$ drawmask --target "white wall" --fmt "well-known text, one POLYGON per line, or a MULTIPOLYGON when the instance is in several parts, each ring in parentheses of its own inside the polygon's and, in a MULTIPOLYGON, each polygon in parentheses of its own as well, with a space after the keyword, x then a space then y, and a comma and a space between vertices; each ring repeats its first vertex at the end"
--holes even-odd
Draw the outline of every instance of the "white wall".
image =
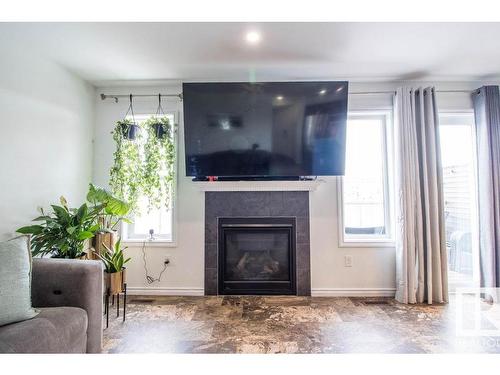
POLYGON ((61 194, 76 205, 83 201, 92 173, 92 138, 94 118, 94 88, 69 72, 50 61, 20 53, 21 49, 15 46, 11 49, 3 48, 0 63, 0 130, 0 240, 7 239, 13 236, 16 229, 27 224, 38 215, 36 210, 38 206, 48 207, 52 203, 57 203, 61 194))
MULTIPOLYGON (((311 258, 313 295, 387 295, 393 293, 395 286, 395 248, 342 248, 338 246, 337 207, 337 178, 329 177, 318 189, 310 194, 311 229, 311 258), (353 267, 344 267, 344 255, 353 255, 353 267)), ((184 177, 185 170, 182 125, 182 103, 174 99, 168 101, 164 108, 179 113, 179 172, 177 200, 177 247, 153 247, 145 249, 151 274, 157 275, 161 269, 163 260, 168 256, 172 262, 165 273, 161 283, 147 284, 145 280, 140 247, 129 247, 128 253, 133 259, 128 268, 128 284, 132 292, 158 294, 203 294, 204 254, 204 194, 198 190, 190 178, 184 177)), ((95 183, 106 186, 108 179, 108 172, 111 165, 114 146, 110 133, 116 120, 122 119, 129 105, 125 99, 116 104, 112 100, 102 101, 96 96, 96 113, 94 179, 95 183)), ((392 109, 392 98, 390 94, 377 94, 375 95, 351 95, 349 101, 349 111, 361 110, 392 109)), ((140 93, 180 93, 181 84, 168 84, 161 87, 137 87, 125 85, 121 86, 97 89, 97 93, 117 94, 140 93)), ((438 93, 438 104, 442 110, 471 110, 470 94, 464 93, 438 93)), ((390 91, 404 83, 364 83, 351 84, 350 92, 369 91, 390 91)), ((156 100, 137 98, 134 107, 136 114, 154 113, 156 109, 156 100)), ((450 90, 469 90, 479 87, 481 83, 472 82, 468 83, 441 83, 436 85, 437 89, 450 90)))

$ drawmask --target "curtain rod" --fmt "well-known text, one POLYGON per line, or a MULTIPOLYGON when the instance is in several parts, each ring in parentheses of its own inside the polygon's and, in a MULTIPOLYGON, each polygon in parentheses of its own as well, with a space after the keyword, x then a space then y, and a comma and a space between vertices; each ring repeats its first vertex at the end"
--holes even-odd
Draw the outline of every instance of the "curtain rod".
MULTIPOLYGON (((347 94, 352 95, 365 95, 384 94, 390 94, 394 95, 398 92, 395 90, 391 91, 372 91, 350 92, 347 94)), ((473 90, 435 90, 435 92, 440 93, 466 93, 471 94, 478 91, 477 90, 477 89, 473 90)))
MULTIPOLYGON (((177 98, 183 100, 183 93, 175 94, 122 94, 112 95, 100 93, 101 100, 114 99, 115 103, 118 103, 119 98, 130 98, 130 96, 135 97, 158 97, 159 95, 162 97, 168 97, 177 98)), ((397 91, 393 90, 394 91, 369 91, 349 92, 348 95, 367 95, 390 94, 395 95, 397 91)), ((467 93, 471 94, 477 91, 477 90, 436 90, 437 93, 467 93)))
POLYGON ((180 99, 182 102, 183 98, 183 97, 182 93, 176 94, 160 94, 162 93, 156 94, 125 94, 111 95, 100 93, 101 100, 112 99, 114 99, 115 103, 118 103, 120 97, 121 98, 125 98, 129 99, 131 97, 153 97, 158 98, 159 96, 164 97, 174 97, 180 99))

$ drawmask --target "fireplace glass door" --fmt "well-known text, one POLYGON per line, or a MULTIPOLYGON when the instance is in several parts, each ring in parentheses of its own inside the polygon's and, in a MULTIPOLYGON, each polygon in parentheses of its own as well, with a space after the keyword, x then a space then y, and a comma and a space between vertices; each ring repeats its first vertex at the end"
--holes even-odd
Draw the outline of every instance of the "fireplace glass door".
POLYGON ((220 220, 219 226, 220 236, 219 246, 220 294, 295 294, 294 269, 295 262, 294 255, 295 220, 291 218, 249 219, 226 218, 220 220))

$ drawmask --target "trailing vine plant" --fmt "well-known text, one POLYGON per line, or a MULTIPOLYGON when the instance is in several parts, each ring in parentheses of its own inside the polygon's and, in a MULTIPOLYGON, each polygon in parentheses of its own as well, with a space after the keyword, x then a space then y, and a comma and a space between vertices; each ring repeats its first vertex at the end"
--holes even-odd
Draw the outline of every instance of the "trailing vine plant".
POLYGON ((142 168, 141 153, 141 143, 142 135, 139 127, 135 122, 132 106, 132 96, 131 94, 129 110, 126 115, 132 110, 132 120, 126 118, 117 122, 115 127, 112 132, 113 140, 115 141, 116 147, 114 154, 114 161, 110 171, 110 187, 114 195, 120 199, 129 203, 132 211, 137 211, 138 202, 141 192, 141 172, 142 168))
POLYGON ((144 160, 141 187, 142 186, 144 196, 148 199, 148 209, 159 208, 164 204, 167 209, 171 209, 171 198, 173 194, 173 184, 175 175, 175 154, 174 131, 173 125, 165 115, 160 116, 158 110, 156 115, 151 117, 143 123, 143 127, 147 130, 148 136, 144 146, 144 160))
POLYGON ((116 146, 113 165, 110 171, 110 186, 113 194, 118 198, 129 203, 132 210, 135 214, 140 214, 138 207, 138 201, 140 197, 145 197, 148 203, 148 210, 154 209, 160 209, 163 204, 169 210, 172 202, 176 152, 175 147, 175 130, 168 117, 164 114, 161 104, 161 95, 158 95, 158 108, 156 114, 148 119, 139 127, 135 122, 132 104, 132 96, 130 96, 130 105, 124 120, 118 121, 112 133, 116 146), (130 111, 132 115, 132 121, 126 117, 130 111), (147 137, 144 141, 142 131, 146 132, 147 137))

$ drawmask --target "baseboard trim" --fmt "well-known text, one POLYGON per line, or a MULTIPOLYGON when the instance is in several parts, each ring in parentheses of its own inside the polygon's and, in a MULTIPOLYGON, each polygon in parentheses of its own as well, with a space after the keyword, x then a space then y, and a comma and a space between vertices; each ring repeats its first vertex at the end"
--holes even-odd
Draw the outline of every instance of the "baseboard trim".
MULTIPOLYGON (((323 297, 394 297, 396 289, 394 288, 314 288, 310 291, 312 296, 323 297)), ((127 287, 127 292, 129 295, 170 296, 204 296, 204 288, 160 287, 153 287, 149 288, 139 287, 127 287)))
POLYGON ((150 288, 132 287, 127 287, 127 294, 132 295, 137 295, 160 296, 204 296, 204 288, 187 288, 177 287, 179 288, 171 287, 154 287, 150 288))
POLYGON ((314 288, 310 291, 312 296, 323 297, 395 297, 396 288, 314 288))

